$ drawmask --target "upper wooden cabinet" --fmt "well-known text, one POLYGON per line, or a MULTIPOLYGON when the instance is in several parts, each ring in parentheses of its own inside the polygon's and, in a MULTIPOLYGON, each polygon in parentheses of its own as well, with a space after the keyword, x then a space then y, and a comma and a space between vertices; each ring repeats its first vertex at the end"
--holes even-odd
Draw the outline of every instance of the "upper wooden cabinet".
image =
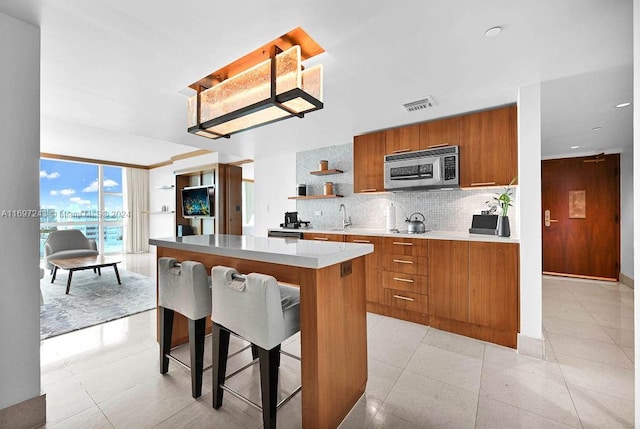
POLYGON ((517 116, 516 105, 460 116, 460 187, 477 187, 499 185, 508 185, 517 174, 517 116))
POLYGON ((385 132, 382 131, 354 137, 353 157, 354 175, 354 193, 358 193, 377 192, 384 191, 384 173, 383 169, 385 150, 385 132))
POLYGON ((419 149, 423 150, 446 146, 454 146, 460 144, 460 117, 454 117, 445 119, 427 122, 420 124, 420 140, 419 149))
POLYGON ((390 129, 385 131, 385 154, 393 154, 419 150, 420 148, 420 125, 416 124, 398 128, 390 129))

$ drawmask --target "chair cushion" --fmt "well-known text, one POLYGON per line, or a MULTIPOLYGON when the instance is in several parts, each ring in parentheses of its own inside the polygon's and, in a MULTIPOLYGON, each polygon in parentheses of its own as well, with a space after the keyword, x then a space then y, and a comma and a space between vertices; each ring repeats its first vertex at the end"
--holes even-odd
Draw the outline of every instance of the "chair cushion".
POLYGON ((53 259, 66 259, 84 257, 93 256, 97 256, 98 254, 97 250, 87 249, 77 249, 75 250, 62 250, 48 256, 47 258, 47 262, 53 259))
POLYGON ((176 258, 161 257, 158 261, 158 304, 162 307, 173 310, 192 320, 198 320, 210 316, 212 302, 207 271, 203 264, 195 261, 184 261, 178 266, 174 266, 178 262, 176 258))

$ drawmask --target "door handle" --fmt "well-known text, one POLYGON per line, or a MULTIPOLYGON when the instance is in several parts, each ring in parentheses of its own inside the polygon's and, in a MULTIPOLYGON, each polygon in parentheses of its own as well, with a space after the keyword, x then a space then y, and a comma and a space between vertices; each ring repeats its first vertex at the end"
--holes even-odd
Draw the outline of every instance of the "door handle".
POLYGON ((556 223, 559 221, 555 219, 551 219, 550 210, 545 210, 544 219, 545 228, 546 227, 550 227, 551 223, 556 223))

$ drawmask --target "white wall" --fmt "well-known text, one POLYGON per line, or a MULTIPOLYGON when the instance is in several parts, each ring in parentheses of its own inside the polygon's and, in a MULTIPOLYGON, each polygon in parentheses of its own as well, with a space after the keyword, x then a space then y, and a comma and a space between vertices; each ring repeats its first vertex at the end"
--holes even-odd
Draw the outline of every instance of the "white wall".
POLYGON ((634 201, 633 192, 633 149, 631 145, 621 155, 621 168, 620 183, 621 205, 621 216, 620 220, 621 232, 621 265, 620 269, 621 273, 630 278, 634 278, 634 274, 633 263, 634 259, 633 238, 634 225, 633 216, 633 205, 634 201))
MULTIPOLYGON (((0 14, 0 61, 2 68, 0 75, 0 134, 3 152, 0 162, 0 211, 26 209, 37 210, 39 206, 39 162, 40 128, 39 124, 40 108, 40 29, 0 14)), ((0 216, 0 280, 0 387, 0 409, 40 395, 39 316, 39 255, 38 250, 39 218, 35 216, 27 218, 15 218, 0 216)))
POLYGON ((291 153, 267 158, 257 159, 254 164, 255 184, 255 236, 266 236, 268 228, 277 228, 284 220, 284 213, 288 211, 296 211, 295 201, 287 198, 295 194, 296 186, 296 153, 291 153))
POLYGON ((542 237, 540 216, 541 212, 541 91, 540 83, 520 88, 518 98, 519 166, 517 205, 520 233, 520 335, 535 339, 542 339, 542 237))
MULTIPOLYGON (((633 104, 634 108, 633 116, 634 122, 634 138, 633 163, 634 171, 640 171, 640 152, 639 148, 640 144, 640 68, 640 43, 636 43, 640 38, 640 0, 634 0, 633 7, 633 12, 634 44, 634 100, 633 104)), ((635 341, 634 352, 637 357, 640 344, 640 294, 636 293, 634 296, 634 323, 635 341)), ((635 359, 635 421, 640 423, 640 359, 635 359)), ((634 195, 634 213, 640 213, 640 174, 633 175, 634 195)), ((634 228, 633 236, 634 238, 634 255, 640 242, 640 228, 634 228)), ((640 258, 634 258, 634 272, 640 272, 640 258)))

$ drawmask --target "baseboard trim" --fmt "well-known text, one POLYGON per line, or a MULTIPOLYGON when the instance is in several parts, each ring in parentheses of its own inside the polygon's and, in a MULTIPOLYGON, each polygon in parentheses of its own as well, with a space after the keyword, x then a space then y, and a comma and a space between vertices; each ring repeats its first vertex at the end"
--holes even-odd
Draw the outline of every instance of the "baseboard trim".
POLYGON ((32 429, 46 424, 46 394, 43 394, 21 402, 0 410, 0 429, 32 429))
POLYGON ((517 349, 519 354, 544 360, 546 358, 545 347, 545 340, 542 338, 537 338, 529 337, 518 333, 517 344, 517 349))
POLYGON ((633 289, 634 289, 634 279, 622 273, 620 273, 620 283, 621 283, 633 289))

